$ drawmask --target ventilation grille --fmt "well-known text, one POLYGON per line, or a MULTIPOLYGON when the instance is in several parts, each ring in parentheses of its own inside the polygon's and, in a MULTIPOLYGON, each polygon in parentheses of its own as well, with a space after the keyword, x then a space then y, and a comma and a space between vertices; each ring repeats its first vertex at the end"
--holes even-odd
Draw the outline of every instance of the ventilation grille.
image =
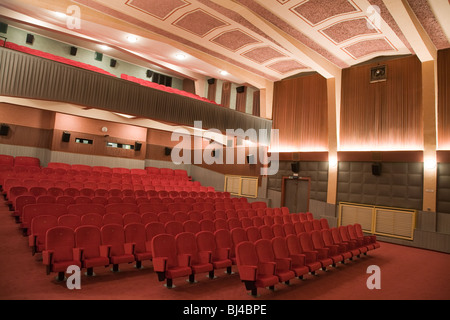
POLYGON ((258 194, 258 177, 252 177, 234 176, 226 175, 225 178, 225 186, 224 190, 228 192, 233 195, 253 198, 257 198, 258 194))
POLYGON ((409 240, 413 240, 416 218, 416 211, 412 210, 391 208, 373 206, 348 203, 340 203, 339 210, 339 225, 346 225, 358 223, 361 224, 363 230, 368 233, 409 240))

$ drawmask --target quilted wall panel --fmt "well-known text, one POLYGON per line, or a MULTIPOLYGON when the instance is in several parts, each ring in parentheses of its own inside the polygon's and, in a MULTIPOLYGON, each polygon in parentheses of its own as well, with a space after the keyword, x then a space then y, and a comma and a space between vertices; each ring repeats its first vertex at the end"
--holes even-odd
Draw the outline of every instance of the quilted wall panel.
POLYGON ((450 163, 440 163, 438 166, 438 173, 437 204, 437 211, 440 213, 450 213, 450 163))
POLYGON ((339 164, 337 197, 338 201, 403 208, 422 210, 423 196, 423 163, 382 163, 381 176, 376 176, 372 174, 372 162, 340 162, 339 164))
MULTIPOLYGON (((326 202, 327 198, 328 180, 328 162, 300 162, 300 167, 299 176, 304 177, 311 177, 311 191, 310 198, 315 200, 324 201, 326 202)), ((279 172, 273 176, 269 176, 268 181, 268 189, 269 189, 281 192, 282 187, 281 185, 283 176, 289 176, 294 175, 292 171, 291 166, 292 161, 280 161, 279 172)))

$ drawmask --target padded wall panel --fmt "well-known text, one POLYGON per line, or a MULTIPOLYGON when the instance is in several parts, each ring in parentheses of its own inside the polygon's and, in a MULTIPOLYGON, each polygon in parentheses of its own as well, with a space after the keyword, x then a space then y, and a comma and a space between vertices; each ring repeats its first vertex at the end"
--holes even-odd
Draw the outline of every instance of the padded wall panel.
POLYGON ((438 166, 438 177, 437 200, 437 211, 441 213, 450 213, 450 163, 440 163, 438 166))
POLYGON ((423 163, 382 163, 382 172, 381 176, 374 176, 372 173, 372 162, 339 162, 338 185, 338 201, 350 202, 382 206, 414 209, 421 210, 423 199, 423 163))
MULTIPOLYGON (((304 177, 311 177, 311 191, 310 198, 316 200, 323 201, 327 201, 328 177, 328 163, 326 162, 310 161, 312 162, 300 162, 300 167, 299 176, 304 177)), ((291 165, 292 161, 280 161, 279 171, 276 175, 268 177, 268 189, 272 190, 281 191, 282 187, 282 176, 289 176, 293 175, 291 165)))

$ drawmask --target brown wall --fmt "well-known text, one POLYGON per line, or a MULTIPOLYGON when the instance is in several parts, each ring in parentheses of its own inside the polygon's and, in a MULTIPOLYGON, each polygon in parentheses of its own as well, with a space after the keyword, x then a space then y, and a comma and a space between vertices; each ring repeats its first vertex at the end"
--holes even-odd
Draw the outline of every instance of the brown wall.
POLYGON ((450 49, 438 51, 438 145, 439 149, 450 150, 450 49))

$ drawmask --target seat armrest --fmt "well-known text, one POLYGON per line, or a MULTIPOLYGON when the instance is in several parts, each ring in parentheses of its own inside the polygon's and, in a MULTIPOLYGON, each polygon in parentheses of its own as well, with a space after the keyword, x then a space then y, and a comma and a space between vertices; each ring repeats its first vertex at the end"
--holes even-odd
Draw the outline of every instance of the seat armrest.
POLYGON ((166 257, 156 257, 158 258, 153 258, 153 264, 155 273, 156 272, 165 272, 166 270, 168 258, 166 257))
POLYGON ((254 281, 256 280, 257 270, 258 270, 257 266, 249 265, 238 265, 238 268, 240 279, 244 281, 254 281))

